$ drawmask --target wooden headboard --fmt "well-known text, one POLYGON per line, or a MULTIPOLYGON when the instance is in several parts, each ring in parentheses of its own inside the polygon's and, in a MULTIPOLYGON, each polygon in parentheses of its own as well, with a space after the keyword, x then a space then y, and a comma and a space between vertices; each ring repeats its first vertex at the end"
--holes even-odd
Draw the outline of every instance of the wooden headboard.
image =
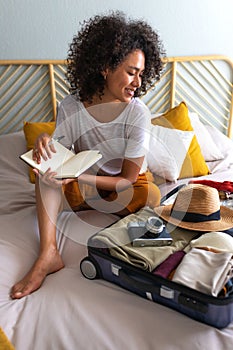
MULTIPOLYGON (((225 134, 232 138, 233 134, 233 84, 233 60, 224 56, 192 56, 188 57, 169 57, 164 59, 164 69, 160 81, 142 98, 153 114, 162 113, 173 107, 182 101, 185 101, 190 111, 198 113, 199 117, 205 122, 213 125, 225 134)), ((58 103, 68 94, 68 86, 65 78, 66 66, 64 60, 38 60, 34 61, 28 60, 21 61, 17 60, 12 61, 6 60, 0 62, 0 134, 22 130, 23 121, 29 121, 34 122, 55 120, 58 103)))

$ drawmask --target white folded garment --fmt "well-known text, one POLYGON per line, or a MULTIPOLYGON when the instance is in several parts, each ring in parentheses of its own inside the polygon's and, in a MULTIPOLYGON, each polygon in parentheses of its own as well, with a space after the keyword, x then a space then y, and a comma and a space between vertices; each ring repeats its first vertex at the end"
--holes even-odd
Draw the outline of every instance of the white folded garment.
POLYGON ((176 270, 172 280, 176 282, 197 290, 206 294, 217 296, 222 289, 226 283, 233 275, 233 264, 232 253, 227 252, 223 252, 217 253, 205 250, 204 249, 192 248, 184 257, 179 265, 176 270))

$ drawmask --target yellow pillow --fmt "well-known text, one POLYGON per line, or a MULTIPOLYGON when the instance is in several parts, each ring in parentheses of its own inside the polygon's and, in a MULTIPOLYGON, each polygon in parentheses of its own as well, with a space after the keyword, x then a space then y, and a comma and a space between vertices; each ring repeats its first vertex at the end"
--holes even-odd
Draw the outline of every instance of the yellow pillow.
MULTIPOLYGON (((48 133, 46 134, 52 135, 55 129, 55 122, 24 122, 24 126, 23 128, 27 145, 27 150, 29 150, 33 148, 36 140, 39 135, 43 133, 48 133)), ((31 182, 35 184, 35 175, 32 170, 32 168, 29 168, 29 177, 31 182)))
MULTIPOLYGON (((188 151, 182 166, 179 178, 184 178, 200 176, 209 174, 209 170, 201 151, 201 149, 196 138, 195 134, 192 140, 188 151)), ((185 131, 192 131, 193 129, 188 113, 188 109, 184 101, 175 107, 171 109, 166 113, 159 117, 152 119, 152 124, 161 126, 169 128, 173 128, 185 131)))

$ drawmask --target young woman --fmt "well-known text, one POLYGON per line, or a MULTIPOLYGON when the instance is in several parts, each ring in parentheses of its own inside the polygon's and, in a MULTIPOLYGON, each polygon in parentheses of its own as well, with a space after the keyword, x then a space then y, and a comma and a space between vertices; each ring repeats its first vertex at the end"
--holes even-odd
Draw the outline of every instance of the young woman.
MULTIPOLYGON (((155 80, 159 79, 162 68, 161 56, 163 55, 162 46, 157 33, 144 21, 129 20, 122 14, 117 12, 106 16, 96 16, 85 22, 80 30, 71 43, 68 55, 68 62, 67 77, 70 84, 70 94, 60 103, 57 120, 55 135, 64 136, 61 142, 68 148, 72 147, 76 153, 88 149, 98 149, 103 157, 97 164, 76 179, 57 180, 50 168, 42 177, 37 171, 36 190, 37 211, 40 236, 40 253, 33 266, 23 279, 13 286, 11 292, 11 298, 16 299, 28 295, 39 288, 48 274, 53 273, 63 268, 64 264, 57 248, 56 235, 56 227, 57 217, 64 206, 64 192, 68 203, 72 209, 77 210, 88 207, 103 211, 125 215, 136 211, 146 205, 153 207, 158 206, 160 202, 160 191, 152 182, 152 176, 147 170, 145 158, 149 137, 150 114, 148 109, 138 97, 145 93, 155 80)), ((37 139, 33 152, 34 158, 39 163, 42 157, 46 159, 52 157, 55 150, 50 138, 47 134, 43 134, 37 139)))

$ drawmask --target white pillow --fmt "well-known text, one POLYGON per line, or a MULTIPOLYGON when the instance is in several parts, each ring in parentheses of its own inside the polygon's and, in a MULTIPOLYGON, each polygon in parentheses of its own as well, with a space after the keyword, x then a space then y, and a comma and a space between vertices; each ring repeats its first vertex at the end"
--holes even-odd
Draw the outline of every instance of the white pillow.
POLYGON ((213 126, 209 125, 206 125, 206 127, 213 140, 215 140, 215 144, 218 149, 220 150, 224 157, 224 159, 222 160, 212 162, 208 162, 208 166, 212 174, 213 173, 223 171, 227 169, 233 168, 233 142, 230 138, 225 135, 220 131, 213 126))
POLYGON ((212 161, 224 159, 224 155, 221 151, 216 145, 215 139, 212 138, 205 124, 202 123, 199 118, 197 113, 191 112, 190 111, 189 115, 191 122, 192 125, 203 155, 205 161, 212 161))
POLYGON ((151 125, 151 133, 149 146, 149 150, 147 156, 147 161, 149 170, 153 173, 169 181, 175 181, 178 179, 185 157, 190 145, 192 139, 194 135, 194 131, 184 131, 176 129, 165 128, 165 127, 155 125, 151 125))
POLYGON ((209 133, 214 141, 216 146, 223 155, 224 158, 230 154, 232 155, 233 153, 233 142, 230 138, 225 135, 220 131, 213 126, 208 124, 207 126, 206 124, 206 128, 209 133))

